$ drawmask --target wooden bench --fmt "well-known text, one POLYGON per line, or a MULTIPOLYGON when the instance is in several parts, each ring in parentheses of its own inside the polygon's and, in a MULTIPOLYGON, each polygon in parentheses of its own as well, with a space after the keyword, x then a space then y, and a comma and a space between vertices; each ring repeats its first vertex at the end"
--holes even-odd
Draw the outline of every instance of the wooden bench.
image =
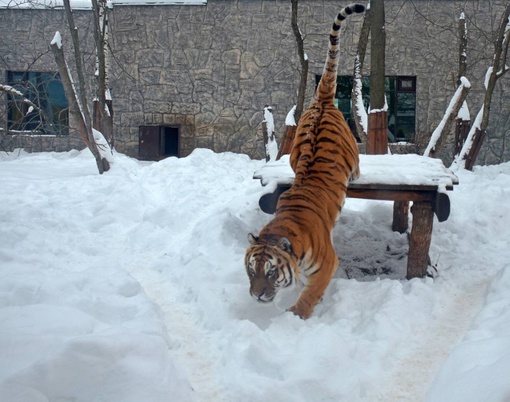
MULTIPOLYGON (((360 155, 360 177, 349 184, 347 196, 353 198, 394 201, 392 229, 404 234, 408 229, 408 220, 409 202, 412 202, 411 212, 413 217, 409 241, 407 268, 407 279, 426 276, 429 260, 429 251, 435 214, 439 222, 447 221, 450 213, 450 202, 447 192, 453 190, 453 186, 458 184, 458 178, 444 166, 441 160, 413 154, 411 155, 360 155)), ((271 192, 260 197, 259 204, 264 212, 271 214, 275 212, 279 196, 291 186, 294 178, 287 155, 278 161, 268 163, 254 173, 254 179, 260 180, 263 186, 270 186, 271 192)))

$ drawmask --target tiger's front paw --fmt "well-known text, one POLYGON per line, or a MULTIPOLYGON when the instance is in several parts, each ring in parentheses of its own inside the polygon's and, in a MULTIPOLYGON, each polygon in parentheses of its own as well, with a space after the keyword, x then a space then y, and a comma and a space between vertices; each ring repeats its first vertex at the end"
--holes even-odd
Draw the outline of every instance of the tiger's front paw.
POLYGON ((310 317, 313 311, 313 309, 302 307, 304 306, 299 306, 296 304, 291 307, 287 310, 298 316, 302 319, 306 319, 310 317))

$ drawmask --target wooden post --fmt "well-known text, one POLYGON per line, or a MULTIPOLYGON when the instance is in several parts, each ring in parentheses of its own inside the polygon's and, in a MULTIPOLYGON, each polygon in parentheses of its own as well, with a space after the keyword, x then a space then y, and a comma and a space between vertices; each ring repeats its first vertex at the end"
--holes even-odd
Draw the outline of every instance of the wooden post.
POLYGON ((368 127, 367 150, 367 154, 387 154, 388 146, 388 137, 387 133, 388 121, 388 115, 387 111, 381 111, 369 114, 368 127))
POLYGON ((401 233, 405 233, 408 229, 409 220, 408 222, 409 201, 395 201, 393 209, 393 217, 392 230, 401 233))
POLYGON ((413 218, 413 222, 410 237, 406 279, 411 279, 417 277, 423 277, 427 274, 428 260, 428 256, 431 240, 434 214, 431 202, 416 201, 411 208, 413 218))

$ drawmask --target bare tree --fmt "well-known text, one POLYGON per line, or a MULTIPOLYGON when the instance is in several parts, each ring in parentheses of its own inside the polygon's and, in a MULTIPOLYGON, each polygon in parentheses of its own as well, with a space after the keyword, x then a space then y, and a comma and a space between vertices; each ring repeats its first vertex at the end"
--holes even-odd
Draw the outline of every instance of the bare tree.
MULTIPOLYGON (((294 117, 294 121, 299 121, 304 108, 304 104, 306 92, 308 73, 308 60, 304 50, 304 40, 298 24, 298 0, 291 0, 291 26, 295 38, 300 66, 300 78, 298 86, 297 99, 296 105, 292 112, 294 117)), ((290 153, 296 129, 296 125, 286 125, 285 132, 281 142, 277 158, 278 160, 282 155, 290 153)))
POLYGON ((370 7, 365 12, 365 13, 358 43, 353 74, 353 85, 351 97, 352 105, 352 113, 355 123, 358 136, 362 143, 367 144, 367 138, 368 126, 367 128, 368 118, 363 104, 362 93, 362 81, 364 60, 369 39, 370 29, 370 7))
POLYGON ((291 0, 292 8, 292 13, 291 24, 296 42, 301 70, 300 75, 300 79, 298 88, 296 108, 294 114, 296 121, 299 121, 304 108, 304 103, 306 91, 308 74, 308 60, 304 51, 304 42, 298 23, 298 0, 291 0))
MULTIPOLYGON (((109 154, 111 154, 111 150, 109 145, 100 131, 96 130, 93 126, 93 120, 88 105, 85 82, 84 69, 78 37, 78 31, 74 22, 74 17, 69 0, 64 0, 65 11, 71 35, 74 58, 78 80, 77 86, 75 86, 65 58, 60 35, 58 31, 51 44, 51 48, 53 52, 61 77, 64 88, 69 104, 69 110, 77 124, 81 136, 84 142, 91 151, 95 159, 100 174, 109 170, 110 166, 109 154)), ((96 50, 100 47, 104 49, 103 42, 96 43, 96 50)), ((95 35, 96 40, 102 37, 100 33, 95 35)), ((100 23, 96 22, 96 28, 100 23)), ((103 73, 102 78, 106 76, 103 73)))
POLYGON ((458 132, 464 123, 458 119, 459 112, 464 105, 465 107, 465 101, 471 88, 471 84, 466 77, 467 69, 467 30, 465 16, 462 12, 458 22, 459 34, 459 70, 457 84, 458 86, 445 112, 441 121, 432 134, 428 145, 424 152, 425 157, 435 153, 436 149, 440 146, 443 138, 450 133, 454 122, 456 122, 456 131, 458 132))
POLYGON ((495 49, 492 63, 487 71, 485 79, 485 86, 486 90, 483 104, 468 135, 465 143, 460 152, 456 157, 452 165, 453 168, 464 168, 471 170, 473 167, 482 144, 486 136, 486 132, 489 122, 491 101, 497 80, 505 74, 509 69, 506 63, 510 38, 510 2, 506 6, 501 19, 494 44, 495 49))
POLYGON ((94 20, 94 37, 96 45, 97 56, 96 67, 96 97, 94 100, 93 116, 94 128, 102 133, 112 148, 114 146, 113 123, 113 112, 112 103, 108 86, 108 69, 106 53, 108 48, 108 40, 109 30, 107 0, 92 0, 92 4, 94 20))

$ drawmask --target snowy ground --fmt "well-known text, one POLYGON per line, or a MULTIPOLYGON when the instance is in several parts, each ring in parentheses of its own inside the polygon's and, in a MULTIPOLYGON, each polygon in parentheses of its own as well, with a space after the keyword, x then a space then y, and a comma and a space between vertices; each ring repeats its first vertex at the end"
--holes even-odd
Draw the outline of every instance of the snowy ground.
POLYGON ((405 281, 407 236, 391 232, 391 203, 348 199, 334 236, 342 266, 311 319, 304 321, 284 311, 297 295, 294 289, 269 306, 257 304, 248 294, 248 282, 243 265, 247 232, 256 232, 271 218, 258 209, 257 200, 264 190, 251 174, 264 163, 241 155, 198 150, 184 159, 169 158, 158 163, 142 163, 117 154, 113 170, 99 177, 89 152, 27 154, 23 152, 0 155, 0 401, 17 402, 74 401, 78 402, 249 401, 433 401, 510 401, 510 164, 476 168, 474 172, 459 172, 460 183, 450 195, 453 210, 447 222, 435 223, 430 256, 438 271, 438 277, 405 281))

